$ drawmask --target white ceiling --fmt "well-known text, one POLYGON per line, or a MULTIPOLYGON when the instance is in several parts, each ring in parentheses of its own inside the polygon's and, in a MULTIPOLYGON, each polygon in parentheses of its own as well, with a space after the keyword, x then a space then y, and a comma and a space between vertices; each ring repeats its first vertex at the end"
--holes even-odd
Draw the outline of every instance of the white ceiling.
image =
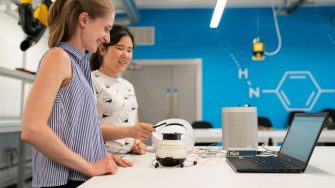
MULTIPOLYGON (((217 0, 133 0, 136 4, 137 9, 146 9, 150 8, 152 9, 181 8, 214 8, 217 0)), ((291 3, 299 1, 299 0, 227 0, 227 7, 270 7, 272 1, 278 7, 284 7, 290 5, 291 3), (284 2, 288 2, 285 6, 284 2)), ((14 17, 18 17, 17 12, 17 6, 11 2, 19 2, 19 0, 0 0, 0 11, 5 11, 14 17)), ((327 5, 335 6, 335 0, 306 0, 307 3, 303 5, 311 6, 315 5, 320 6, 329 6, 327 5)), ((116 9, 118 13, 128 12, 124 10, 124 5, 120 2, 125 0, 112 0, 116 5, 116 9)), ((40 0, 32 0, 32 4, 36 5, 42 1, 40 0)))
MULTIPOLYGON (((216 0, 134 0, 136 4, 139 9, 154 8, 212 8, 216 5, 216 0)), ((283 5, 285 0, 227 0, 227 7, 252 7, 267 6, 271 6, 271 1, 273 1, 275 5, 279 5, 279 6, 283 5)), ((307 0, 307 5, 321 5, 319 6, 328 5, 335 5, 335 0, 307 0)), ((112 0, 116 5, 116 7, 122 9, 122 5, 120 3, 121 0, 112 0)), ((20 1, 18 0, 0 0, 0 5, 7 3, 11 1, 20 1)), ((42 1, 40 0, 32 0, 34 5, 42 1)), ((289 4, 293 2, 299 0, 286 0, 289 4)))
MULTIPOLYGON (((212 8, 215 6, 216 0, 133 0, 135 1, 138 8, 212 8)), ((230 7, 245 7, 266 6, 270 6, 272 1, 277 5, 282 5, 285 0, 227 0, 227 6, 230 7)), ((308 4, 315 5, 335 5, 335 0, 307 0, 308 4)), ((115 2, 118 7, 120 5, 119 1, 124 1, 122 0, 111 0, 115 2)), ((11 0, 1 0, 0 0, 0 4, 6 3, 11 0)), ((40 2, 42 0, 32 0, 34 5, 40 2)), ((295 1, 299 1, 297 0, 287 0, 288 3, 295 1)), ((20 0, 12 0, 13 1, 17 1, 18 2, 20 0)))

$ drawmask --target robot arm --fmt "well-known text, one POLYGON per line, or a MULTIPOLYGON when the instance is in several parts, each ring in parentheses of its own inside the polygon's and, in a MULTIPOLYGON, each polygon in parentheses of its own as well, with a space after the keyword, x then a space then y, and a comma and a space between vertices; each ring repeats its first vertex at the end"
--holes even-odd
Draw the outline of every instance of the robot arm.
POLYGON ((47 25, 47 20, 48 10, 53 1, 49 0, 42 0, 41 4, 37 6, 35 10, 33 10, 32 5, 32 0, 20 0, 19 9, 20 20, 20 24, 22 29, 27 35, 26 39, 21 43, 20 48, 23 51, 27 50, 28 48, 38 42, 43 35, 46 29, 47 25))

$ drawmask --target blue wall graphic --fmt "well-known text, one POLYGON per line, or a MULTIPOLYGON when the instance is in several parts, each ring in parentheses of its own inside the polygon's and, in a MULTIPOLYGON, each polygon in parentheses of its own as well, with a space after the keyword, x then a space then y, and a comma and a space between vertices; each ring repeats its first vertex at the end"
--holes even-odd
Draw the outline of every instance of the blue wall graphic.
POLYGON ((251 61, 252 51, 252 42, 258 33, 265 44, 266 51, 273 51, 277 46, 277 37, 271 8, 229 8, 225 10, 219 28, 210 30, 209 25, 212 13, 212 9, 167 9, 157 10, 149 9, 140 11, 141 21, 135 26, 155 26, 155 46, 138 46, 134 52, 134 59, 168 59, 203 58, 203 119, 212 122, 215 127, 221 127, 221 108, 249 104, 257 107, 259 116, 269 117, 276 128, 283 128, 287 126, 287 119, 289 111, 296 110, 303 110, 313 112, 320 111, 325 108, 335 108, 335 81, 334 77, 335 67, 335 7, 302 7, 289 16, 277 16, 282 38, 282 49, 276 56, 267 56, 264 61, 257 62, 251 61))

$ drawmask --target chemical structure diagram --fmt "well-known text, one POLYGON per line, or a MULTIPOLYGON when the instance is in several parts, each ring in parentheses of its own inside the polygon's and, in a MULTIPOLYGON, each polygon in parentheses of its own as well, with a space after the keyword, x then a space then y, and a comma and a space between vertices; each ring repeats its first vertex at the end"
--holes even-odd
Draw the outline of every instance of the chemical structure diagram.
POLYGON ((240 65, 236 59, 233 54, 230 54, 231 59, 233 60, 236 65, 238 69, 238 78, 240 79, 244 78, 249 86, 249 98, 255 97, 260 98, 260 92, 267 94, 276 94, 280 101, 287 111, 311 111, 319 97, 323 93, 335 93, 335 89, 322 89, 310 71, 286 71, 279 82, 277 86, 273 89, 265 89, 261 90, 260 87, 253 87, 251 82, 248 77, 248 69, 242 69, 240 65))

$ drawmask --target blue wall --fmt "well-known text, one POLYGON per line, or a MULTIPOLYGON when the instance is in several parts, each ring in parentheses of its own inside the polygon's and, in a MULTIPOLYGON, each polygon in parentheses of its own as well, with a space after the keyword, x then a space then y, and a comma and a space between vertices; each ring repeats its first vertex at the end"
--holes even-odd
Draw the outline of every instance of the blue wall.
POLYGON ((271 8, 229 8, 225 10, 219 28, 210 30, 209 25, 212 13, 212 9, 184 9, 140 10, 141 20, 136 26, 155 26, 155 46, 139 46, 135 49, 134 58, 139 59, 158 59, 203 58, 203 119, 212 122, 215 127, 221 127, 221 108, 246 104, 258 107, 258 115, 269 117, 276 128, 282 128, 287 126, 287 119, 289 111, 300 109, 307 111, 316 112, 326 108, 335 108, 335 81, 334 77, 335 59, 335 7, 305 7, 299 9, 291 16, 278 16, 278 20, 282 37, 282 49, 276 56, 267 56, 264 61, 256 62, 252 61, 252 42, 259 32, 261 38, 265 45, 265 51, 273 51, 277 46, 277 38, 271 8), (239 67, 241 71, 248 70, 248 76, 238 77, 239 67), (249 88, 259 91, 258 95, 249 96, 249 88), (283 78, 282 86, 276 93, 283 93, 279 95, 273 93, 283 78), (318 90, 314 83, 313 77, 317 83, 322 90, 318 90), (305 71, 300 73, 286 71, 305 71), (287 78, 283 79, 286 72, 287 78))

